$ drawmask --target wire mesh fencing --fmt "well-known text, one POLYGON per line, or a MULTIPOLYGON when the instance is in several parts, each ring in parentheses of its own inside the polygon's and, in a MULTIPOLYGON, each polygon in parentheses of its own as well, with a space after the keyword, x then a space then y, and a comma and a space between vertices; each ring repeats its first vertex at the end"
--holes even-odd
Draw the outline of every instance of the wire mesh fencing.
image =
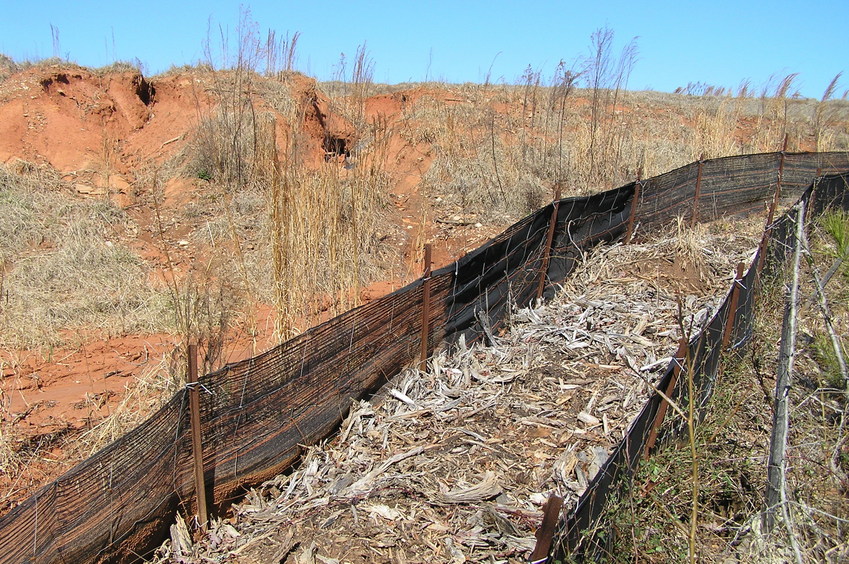
MULTIPOLYGON (((807 217, 816 217, 831 208, 849 209, 849 175, 844 173, 815 178, 798 197, 796 204, 765 228, 763 243, 742 275, 736 277, 725 299, 708 322, 694 335, 690 336, 674 356, 657 388, 678 405, 689 405, 688 376, 692 378, 697 423, 703 419, 716 385, 723 351, 737 351, 744 346, 752 335, 756 301, 765 279, 779 279, 795 244, 798 215, 805 209, 807 217)), ((609 500, 624 494, 641 461, 660 443, 681 436, 686 432, 686 423, 681 417, 664 419, 666 399, 656 392, 631 424, 625 436, 588 486, 573 511, 560 521, 553 543, 552 559, 569 556, 574 559, 594 561, 606 559, 614 535, 602 518, 609 500)), ((795 171, 794 181, 786 186, 797 195, 802 175, 795 171)), ((803 168, 797 155, 793 155, 797 170, 803 168)), ((752 189, 759 189, 753 182, 752 189)))

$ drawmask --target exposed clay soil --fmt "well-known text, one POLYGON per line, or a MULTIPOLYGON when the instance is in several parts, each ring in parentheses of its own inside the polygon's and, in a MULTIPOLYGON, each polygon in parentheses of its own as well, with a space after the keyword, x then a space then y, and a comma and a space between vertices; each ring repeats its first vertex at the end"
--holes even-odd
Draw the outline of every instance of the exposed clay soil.
MULTIPOLYGON (((161 285, 169 258, 175 270, 188 269, 204 250, 175 244, 166 258, 157 230, 151 180, 185 149, 202 118, 214 112, 213 79, 207 71, 195 70, 148 79, 135 71, 101 73, 72 65, 31 67, 0 82, 0 162, 15 174, 26 175, 47 169, 56 172, 69 195, 81 199, 108 199, 125 211, 135 226, 134 236, 121 241, 153 268, 149 283, 161 285)), ((63 348, 0 350, 0 397, 18 447, 27 460, 24 472, 0 471, 0 514, 78 461, 81 453, 70 453, 74 437, 90 430, 114 411, 147 372, 169 359, 180 343, 179 336, 160 334, 114 336, 95 331, 74 331, 63 348)), ((504 225, 479 226, 436 222, 429 202, 419 193, 419 182, 435 157, 428 143, 412 144, 395 134, 389 141, 388 171, 391 176, 390 220, 397 228, 387 243, 403 250, 402 277, 358 289, 361 303, 398 289, 421 273, 421 241, 433 240, 435 267, 447 264, 498 232, 504 225)), ((323 162, 326 137, 353 138, 352 124, 330 110, 328 100, 313 80, 295 73, 287 78, 292 99, 300 105, 308 162, 323 162)), ((200 203, 208 187, 204 180, 173 175, 166 178, 158 204, 167 241, 177 243, 198 225, 178 219, 181 208, 200 203)), ((259 306, 259 335, 230 334, 221 359, 226 362, 244 359, 272 346, 269 306, 259 306)), ((390 124, 399 119, 404 105, 422 94, 447 97, 447 93, 414 90, 369 98, 365 106, 367 120, 381 119, 390 124)), ((271 111, 269 102, 260 98, 254 102, 264 111, 271 111)), ((277 137, 285 137, 285 127, 278 125, 277 137)))

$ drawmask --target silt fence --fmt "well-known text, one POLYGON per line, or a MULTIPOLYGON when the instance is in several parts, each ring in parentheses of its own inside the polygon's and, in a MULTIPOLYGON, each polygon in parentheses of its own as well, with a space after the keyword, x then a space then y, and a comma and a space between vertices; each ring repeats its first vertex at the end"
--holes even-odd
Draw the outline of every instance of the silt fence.
MULTIPOLYGON (((194 389, 199 390, 202 473, 210 506, 224 506, 250 487, 287 469, 298 460, 303 445, 313 444, 334 433, 353 401, 370 395, 387 380, 442 342, 475 341, 507 322, 510 307, 528 307, 542 293, 549 297, 583 258, 585 251, 600 243, 640 236, 640 232, 683 215, 698 222, 760 209, 778 195, 783 200, 796 197, 819 175, 849 171, 849 153, 772 154, 720 158, 694 163, 659 176, 586 197, 565 198, 541 208, 463 258, 395 292, 343 314, 253 358, 228 365, 200 378, 194 389)), ((141 425, 41 489, 0 519, 0 563, 130 561, 148 553, 164 539, 178 509, 193 511, 195 486, 188 385, 141 425)), ((599 515, 607 493, 631 473, 657 413, 659 402, 653 398, 567 520, 562 523, 559 547, 579 547, 586 531, 599 515)), ((718 361, 719 350, 711 345, 723 331, 730 306, 726 304, 716 314, 702 342, 690 353, 708 373, 718 361)), ((751 316, 751 298, 740 293, 737 318, 751 316)), ((732 341, 737 345, 746 338, 744 325, 734 325, 732 341)), ((752 268, 739 285, 751 288, 752 268)), ((674 371, 669 372, 661 385, 669 385, 674 371)))

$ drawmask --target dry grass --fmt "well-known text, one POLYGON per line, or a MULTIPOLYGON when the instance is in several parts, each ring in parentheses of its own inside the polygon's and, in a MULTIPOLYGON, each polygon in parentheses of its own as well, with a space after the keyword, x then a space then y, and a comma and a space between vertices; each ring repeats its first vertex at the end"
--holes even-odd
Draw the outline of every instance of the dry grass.
MULTIPOLYGON (((18 474, 20 462, 19 458, 16 454, 14 442, 15 433, 7 421, 11 419, 9 409, 10 401, 4 389, 0 387, 0 474, 5 474, 10 476, 18 474)), ((0 378, 4 378, 5 362, 0 359, 0 378)))
POLYGON ((14 73, 18 71, 18 65, 11 58, 4 54, 0 53, 0 83, 1 83, 14 73))
POLYGON ((602 88, 602 98, 591 88, 574 88, 564 73, 545 79, 528 69, 521 85, 422 85, 423 94, 415 96, 404 110, 399 133, 412 145, 429 144, 435 157, 421 184, 424 191, 454 212, 502 221, 514 220, 552 197, 555 184, 560 183, 565 195, 587 194, 633 181, 640 169, 645 179, 699 159, 781 150, 785 132, 789 137, 788 150, 846 150, 849 146, 849 103, 843 100, 800 100, 789 98, 786 79, 761 98, 722 96, 694 96, 648 92, 623 92, 602 88))
POLYGON ((134 227, 123 211, 104 199, 79 200, 68 193, 69 187, 64 185, 49 171, 34 169, 32 174, 20 176, 3 169, 0 173, 0 213, 4 219, 0 231, 4 243, 0 250, 0 260, 4 264, 2 317, 4 328, 0 341, 2 348, 56 346, 68 341, 67 329, 80 328, 99 330, 106 334, 142 333, 164 328, 159 319, 166 306, 164 297, 146 285, 147 268, 125 245, 125 240, 134 233, 134 227))
POLYGON ((258 152, 251 162, 251 181, 243 185, 229 187, 212 182, 204 209, 219 210, 192 232, 191 239, 208 250, 237 258, 216 274, 240 286, 248 302, 247 310, 259 303, 275 304, 277 337, 283 339, 303 330, 322 312, 340 313, 358 304, 358 289, 386 274, 386 250, 377 244, 393 229, 382 220, 385 196, 389 191, 389 178, 385 170, 386 146, 389 134, 381 123, 372 124, 362 135, 359 150, 343 161, 332 159, 317 166, 303 164, 296 120, 294 131, 284 136, 284 146, 278 146, 275 131, 278 118, 268 113, 258 116, 256 135, 258 152))
POLYGON ((282 164, 273 161, 266 197, 274 279, 273 298, 281 320, 277 328, 278 337, 284 338, 296 330, 296 321, 309 320, 324 308, 338 313, 358 304, 358 289, 374 275, 369 257, 377 254, 376 244, 381 237, 380 211, 384 195, 388 190, 388 180, 383 170, 381 147, 385 134, 376 126, 370 138, 369 148, 359 151, 351 169, 334 161, 327 162, 315 170, 291 165, 298 147, 294 143, 283 149, 287 159, 282 164))
POLYGON ((331 111, 339 114, 353 124, 357 130, 361 130, 369 126, 365 111, 365 100, 374 93, 373 73, 375 63, 368 52, 367 45, 363 43, 357 47, 353 61, 348 62, 346 55, 342 53, 336 67, 335 80, 323 83, 322 88, 331 100, 331 111))
MULTIPOLYGON (((192 149, 186 157, 189 173, 212 182, 214 190, 223 191, 224 218, 214 231, 210 222, 194 236, 215 245, 216 232, 230 235, 222 241, 235 255, 242 286, 247 292, 250 311, 261 301, 275 305, 275 334, 278 342, 291 337, 311 325, 323 310, 336 314, 358 305, 358 288, 376 277, 376 243, 382 236, 379 228, 384 195, 388 192, 386 149, 390 133, 385 122, 366 120, 363 108, 371 80, 371 64, 364 46, 359 48, 343 97, 333 101, 331 109, 357 125, 358 148, 347 148, 344 155, 329 155, 323 164, 316 165, 310 154, 306 118, 315 99, 293 99, 293 73, 269 69, 278 58, 280 46, 270 34, 266 42, 259 41, 257 27, 243 11, 236 54, 228 59, 226 44, 220 47, 230 68, 212 72, 213 91, 218 104, 215 115, 200 120, 192 149), (259 198, 264 202, 261 215, 257 205, 245 215, 233 211, 233 203, 259 198), (263 234, 267 244, 256 245, 242 237, 247 222, 263 234), (264 79, 255 72, 260 61, 267 61, 269 79, 264 79)), ((287 39, 284 60, 291 66, 297 38, 287 39)), ((232 271, 218 275, 234 278, 232 271)))

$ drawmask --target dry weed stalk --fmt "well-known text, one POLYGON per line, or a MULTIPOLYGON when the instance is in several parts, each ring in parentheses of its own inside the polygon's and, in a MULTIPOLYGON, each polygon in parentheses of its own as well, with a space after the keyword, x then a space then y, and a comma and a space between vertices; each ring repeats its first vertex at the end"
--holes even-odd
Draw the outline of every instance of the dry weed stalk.
MULTIPOLYGON (((700 484, 699 469, 700 460, 698 452, 696 436, 696 391, 694 383, 695 373, 695 358, 687 345, 683 368, 687 373, 687 411, 685 415, 687 430, 687 438, 690 451, 691 465, 690 483, 691 489, 691 506, 688 536, 688 550, 690 563, 695 564, 698 555, 697 542, 697 534, 700 508, 699 499, 700 484)), ((682 300, 679 294, 678 301, 679 314, 678 316, 679 330, 689 344, 694 327, 685 328, 682 300)), ((700 346, 703 341, 699 340, 700 346)))
POLYGON ((816 151, 824 151, 833 149, 833 141, 835 136, 834 127, 837 121, 834 108, 828 103, 833 97, 843 72, 839 72, 834 77, 827 87, 818 103, 816 104, 814 112, 814 125, 815 145, 816 151))
MULTIPOLYGON (((220 257, 213 253, 205 264, 197 263, 185 274, 180 273, 174 263, 162 218, 156 185, 154 180, 153 198, 155 223, 160 249, 166 261, 166 270, 162 276, 170 297, 170 311, 173 317, 173 324, 181 338, 180 343, 182 358, 187 358, 189 344, 197 344, 203 351, 202 369, 207 372, 217 368, 222 359, 226 335, 233 313, 237 310, 240 298, 238 290, 232 287, 226 277, 222 277, 219 265, 220 257)), ((178 365, 181 372, 184 362, 178 365)))
MULTIPOLYGON (((798 91, 790 92, 799 73, 791 73, 779 79, 773 75, 761 90, 760 103, 760 112, 757 117, 752 152, 759 152, 774 151, 790 133, 789 125, 788 110, 790 106, 790 98, 798 97, 798 91)), ((794 142, 797 136, 793 134, 794 142)))
MULTIPOLYGON (((341 113, 357 126, 363 137, 357 147, 340 147, 329 137, 323 142, 328 154, 325 164, 316 166, 308 162, 306 134, 302 129, 306 110, 289 99, 271 101, 276 113, 258 114, 253 100, 261 88, 265 97, 271 91, 258 80, 255 68, 264 60, 267 74, 283 81, 294 63, 298 35, 279 41, 271 30, 261 42, 257 24, 251 20, 249 11, 243 10, 237 30, 238 47, 234 56, 230 57, 227 34, 220 32, 222 70, 213 72, 214 90, 219 103, 215 118, 201 120, 194 168, 197 175, 223 186, 232 200, 239 192, 255 188, 265 196, 266 214, 262 221, 271 241, 267 254, 272 284, 250 280, 249 267, 231 218, 228 231, 239 258, 245 288, 257 298, 263 293, 261 288, 270 286, 270 297, 275 309, 274 334, 277 342, 290 338, 323 311, 340 312, 358 303, 357 289, 373 274, 365 257, 371 253, 381 193, 386 185, 385 160, 388 124, 368 124, 365 120, 365 100, 370 93, 373 64, 365 45, 359 46, 344 99, 332 101, 330 111, 341 113), (278 69, 282 57, 284 72, 278 69)), ((208 40, 206 50, 211 66, 214 60, 208 40)), ((345 79, 344 58, 340 64, 341 77, 345 79)))
POLYGON ((590 56, 585 59, 584 75, 587 87, 590 91, 591 104, 590 137, 586 157, 590 182, 595 182, 602 170, 618 169, 622 150, 623 132, 617 117, 619 110, 618 105, 626 91, 629 77, 637 56, 637 49, 635 39, 627 44, 617 59, 612 52, 614 32, 606 27, 597 30, 592 34, 590 56))
POLYGON ((268 30, 267 32, 264 52, 266 60, 265 67, 265 75, 282 80, 286 73, 290 73, 295 70, 295 65, 297 58, 297 44, 300 37, 300 32, 295 32, 290 38, 288 32, 284 37, 278 38, 275 30, 268 30))
POLYGON ((268 172, 267 202, 274 277, 274 300, 278 315, 275 327, 278 339, 288 338, 298 332, 296 324, 311 320, 323 310, 336 314, 358 305, 358 289, 371 279, 374 270, 366 258, 374 254, 374 243, 379 234, 380 211, 388 180, 385 170, 386 148, 389 136, 385 122, 377 121, 372 124, 361 142, 363 148, 340 162, 334 159, 326 162, 313 169, 302 165, 299 159, 299 138, 297 131, 287 136, 281 152, 285 157, 282 163, 272 156, 278 153, 272 135, 273 125, 261 135, 262 143, 270 148, 264 165, 268 172))
POLYGON ((365 114, 365 102, 372 93, 374 89, 373 77, 375 64, 367 49, 367 43, 357 46, 353 61, 353 65, 348 75, 348 61, 345 52, 341 53, 334 72, 334 81, 325 84, 325 89, 331 99, 331 110, 341 115, 354 125, 357 130, 361 131, 368 126, 365 114))

